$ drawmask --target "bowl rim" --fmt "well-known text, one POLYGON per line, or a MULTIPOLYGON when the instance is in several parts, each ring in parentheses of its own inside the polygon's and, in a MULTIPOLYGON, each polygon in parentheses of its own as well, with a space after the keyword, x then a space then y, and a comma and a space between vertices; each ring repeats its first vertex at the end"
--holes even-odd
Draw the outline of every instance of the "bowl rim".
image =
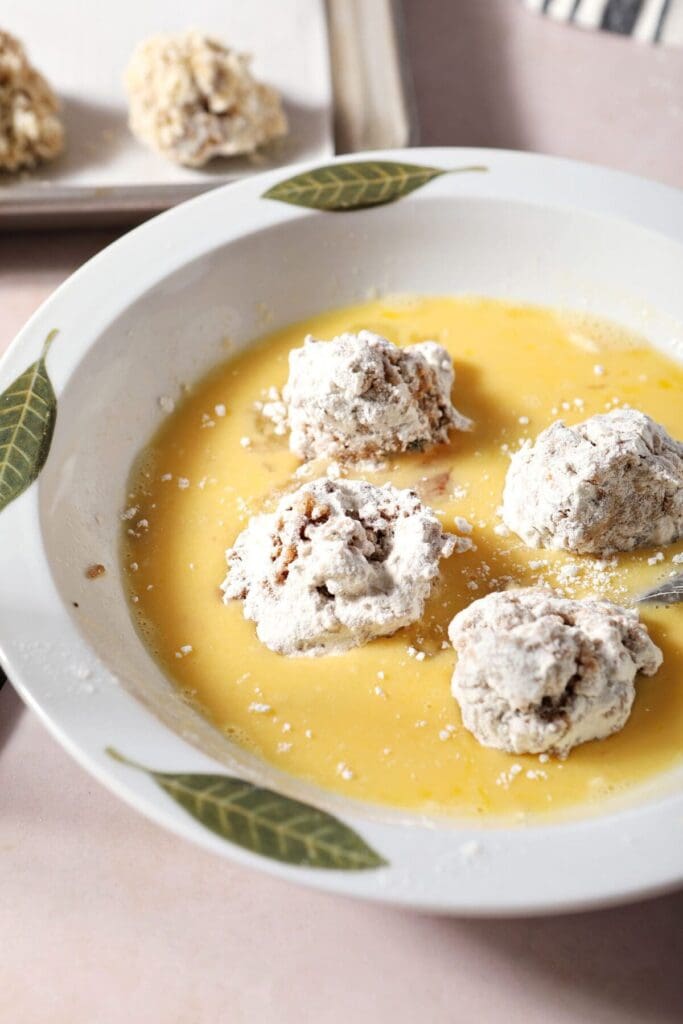
MULTIPOLYGON (((284 865, 244 850, 213 835, 182 811, 147 777, 106 757, 105 746, 114 746, 160 771, 216 771, 216 763, 166 726, 120 686, 80 634, 54 584, 41 530, 38 487, 35 483, 0 514, 0 628, 0 662, 17 691, 62 746, 95 778, 141 813, 171 831, 231 859, 299 883, 364 898, 438 912, 480 916, 541 914, 603 906, 669 891, 683 884, 683 862, 674 852, 683 848, 683 791, 616 811, 572 821, 496 828, 462 820, 450 824, 381 822, 366 818, 353 801, 342 817, 391 862, 375 872, 326 871, 284 865), (77 701, 63 699, 36 657, 32 624, 43 616, 68 656, 93 666, 103 686, 88 702, 87 723, 77 701), (466 869, 464 851, 481 842, 485 853, 466 869), (440 862, 442 867, 427 878, 427 864, 440 862), (596 879, 590 867, 599 856, 601 866, 596 879)), ((107 325, 124 309, 160 281, 215 248, 268 227, 305 217, 330 215, 260 198, 264 191, 284 178, 317 166, 309 163, 272 171, 206 192, 144 223, 108 246, 71 275, 35 312, 0 359, 0 390, 38 357, 44 337, 55 324, 74 336, 50 355, 55 390, 58 394, 107 325), (87 296, 88 328, 82 331, 82 296, 87 296)), ((629 222, 683 245, 683 192, 624 173, 556 157, 480 148, 426 147, 334 157, 327 164, 387 159, 446 167, 468 164, 488 165, 488 175, 441 177, 407 199, 412 204, 435 196, 523 201, 602 215, 629 222)), ((370 209, 349 216, 372 216, 370 209)))

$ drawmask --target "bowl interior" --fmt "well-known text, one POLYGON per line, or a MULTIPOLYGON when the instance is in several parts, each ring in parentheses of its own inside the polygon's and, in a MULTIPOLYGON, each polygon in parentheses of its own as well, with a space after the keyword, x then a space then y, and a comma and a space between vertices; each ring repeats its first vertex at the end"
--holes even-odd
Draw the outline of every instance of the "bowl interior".
POLYGON ((683 246, 625 221, 564 208, 484 198, 438 197, 351 214, 306 216, 246 235, 188 263, 143 294, 102 331, 63 389, 51 455, 39 482, 41 527, 46 552, 57 588, 86 639, 111 671, 168 726, 218 760, 272 785, 303 793, 310 787, 292 780, 240 749, 211 726, 186 703, 161 672, 134 629, 124 596, 118 553, 120 514, 126 505, 126 482, 133 460, 163 418, 160 396, 180 397, 182 389, 232 352, 268 331, 317 312, 367 298, 370 293, 474 294, 576 309, 607 317, 644 334, 656 345, 681 358, 683 307, 683 246), (95 581, 86 580, 83 569, 92 562, 105 564, 106 575, 95 581))

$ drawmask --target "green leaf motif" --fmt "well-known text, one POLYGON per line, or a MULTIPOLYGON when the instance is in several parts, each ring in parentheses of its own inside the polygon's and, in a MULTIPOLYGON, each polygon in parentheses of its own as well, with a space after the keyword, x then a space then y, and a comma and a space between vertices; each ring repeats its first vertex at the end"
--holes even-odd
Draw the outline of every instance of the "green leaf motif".
POLYGON ((27 489, 38 476, 48 456, 56 419, 57 401, 46 369, 46 358, 49 347, 57 331, 53 330, 47 337, 40 358, 18 377, 0 396, 0 511, 27 489))
POLYGON ((222 838, 254 853, 291 865, 322 869, 357 870, 375 869, 387 863, 356 832, 333 816, 310 805, 240 779, 223 775, 156 772, 129 760, 112 748, 107 748, 107 753, 116 760, 146 773, 200 824, 222 838))
POLYGON ((644 603, 663 604, 668 605, 683 602, 683 572, 663 582, 646 593, 639 598, 639 603, 644 603))
POLYGON ((393 202, 423 186, 433 179, 447 173, 457 173, 485 171, 485 167, 473 166, 449 170, 400 162, 381 161, 356 161, 319 167, 284 180, 263 193, 263 197, 313 209, 337 212, 362 209, 393 202))

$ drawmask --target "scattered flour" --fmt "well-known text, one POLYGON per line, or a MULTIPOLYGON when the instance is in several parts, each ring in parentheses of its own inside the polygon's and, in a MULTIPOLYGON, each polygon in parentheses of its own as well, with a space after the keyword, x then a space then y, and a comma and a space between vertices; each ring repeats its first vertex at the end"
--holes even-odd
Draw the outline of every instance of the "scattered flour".
POLYGON ((252 713, 263 714, 269 714, 272 710, 272 706, 266 703, 262 702, 251 702, 248 707, 248 711, 252 713))
POLYGON ((459 852, 460 858, 463 864, 469 864, 478 859, 482 852, 482 848, 481 843, 476 840, 470 840, 462 843, 459 848, 459 852))
POLYGON ((163 395, 158 398, 158 403, 160 407, 165 413, 169 414, 173 412, 175 408, 175 402, 173 398, 167 395, 163 395))

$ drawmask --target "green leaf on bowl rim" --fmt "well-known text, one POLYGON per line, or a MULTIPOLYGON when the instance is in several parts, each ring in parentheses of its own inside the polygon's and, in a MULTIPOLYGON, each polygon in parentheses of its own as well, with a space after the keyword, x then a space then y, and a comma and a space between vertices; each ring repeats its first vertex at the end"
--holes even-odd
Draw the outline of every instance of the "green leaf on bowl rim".
POLYGON ((310 805, 238 778, 218 774, 158 772, 126 758, 110 746, 106 751, 112 758, 128 766, 145 772, 171 797, 199 823, 220 837, 257 854, 290 865, 314 868, 344 870, 365 870, 378 868, 388 864, 355 831, 330 814, 310 805))
POLYGON ((683 602, 683 573, 680 573, 675 576, 665 580, 638 598, 638 603, 647 603, 668 605, 683 602))
POLYGON ((40 358, 26 369, 0 396, 0 511, 27 489, 38 476, 48 456, 56 418, 57 402, 46 367, 46 357, 51 343, 58 332, 54 330, 47 335, 40 358))
POLYGON ((445 174, 486 171, 487 167, 477 166, 455 168, 450 170, 395 161, 373 160, 331 164, 303 172, 280 182, 263 193, 263 197, 313 209, 336 212, 362 209, 393 202, 421 187, 435 178, 445 174))

